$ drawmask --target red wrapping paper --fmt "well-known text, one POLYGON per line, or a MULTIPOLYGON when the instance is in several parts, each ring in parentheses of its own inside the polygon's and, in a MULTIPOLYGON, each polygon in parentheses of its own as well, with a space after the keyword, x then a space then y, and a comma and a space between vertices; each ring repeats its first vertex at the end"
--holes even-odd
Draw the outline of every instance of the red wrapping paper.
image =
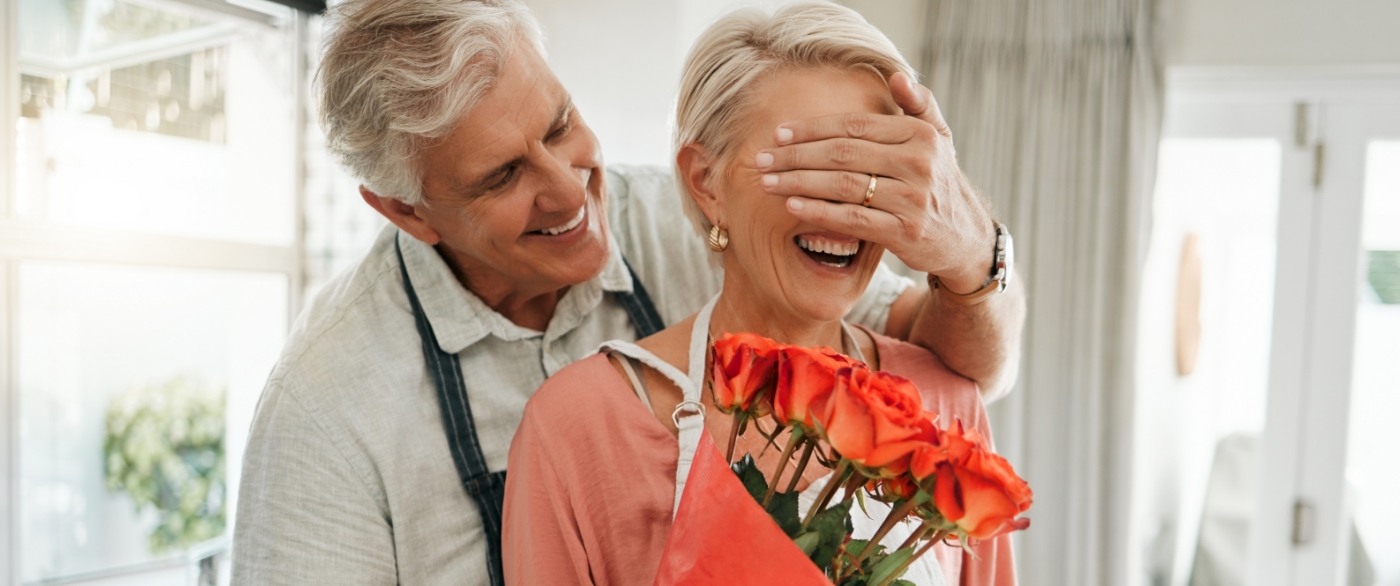
POLYGON ((671 531, 668 537, 654 586, 715 585, 831 585, 824 575, 776 524, 747 491, 727 463, 707 431, 702 435, 671 531))

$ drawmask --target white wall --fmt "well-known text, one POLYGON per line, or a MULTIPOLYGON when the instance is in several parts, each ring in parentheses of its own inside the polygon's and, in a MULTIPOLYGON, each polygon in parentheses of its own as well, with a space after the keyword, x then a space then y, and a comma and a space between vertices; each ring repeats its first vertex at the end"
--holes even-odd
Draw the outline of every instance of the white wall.
MULTIPOLYGON (((776 6, 788 0, 600 0, 582 3, 575 0, 525 0, 544 26, 549 63, 600 140, 606 162, 670 165, 670 120, 685 54, 704 28, 724 14, 743 5, 776 6)), ((922 0, 859 0, 846 2, 888 33, 913 64, 917 64, 920 24, 906 15, 918 13, 922 0)))
POLYGON ((1400 0, 1178 0, 1170 6, 1169 61, 1171 65, 1196 66, 1297 66, 1379 64, 1400 64, 1400 0))

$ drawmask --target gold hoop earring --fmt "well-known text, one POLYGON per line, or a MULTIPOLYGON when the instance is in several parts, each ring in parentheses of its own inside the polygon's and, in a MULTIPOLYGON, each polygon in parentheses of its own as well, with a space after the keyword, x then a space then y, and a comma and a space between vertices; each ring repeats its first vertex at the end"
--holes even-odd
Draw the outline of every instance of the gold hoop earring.
POLYGON ((729 241, 728 231, 718 225, 714 225, 710 231, 708 237, 708 244, 711 250, 718 252, 722 252, 727 248, 729 241))

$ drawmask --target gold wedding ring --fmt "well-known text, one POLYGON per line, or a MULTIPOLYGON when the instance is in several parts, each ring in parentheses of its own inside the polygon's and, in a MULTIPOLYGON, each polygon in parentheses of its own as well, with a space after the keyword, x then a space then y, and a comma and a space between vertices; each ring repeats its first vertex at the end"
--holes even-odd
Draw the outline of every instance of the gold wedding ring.
POLYGON ((867 208, 870 207, 877 185, 877 176, 871 173, 869 182, 862 206, 867 208))

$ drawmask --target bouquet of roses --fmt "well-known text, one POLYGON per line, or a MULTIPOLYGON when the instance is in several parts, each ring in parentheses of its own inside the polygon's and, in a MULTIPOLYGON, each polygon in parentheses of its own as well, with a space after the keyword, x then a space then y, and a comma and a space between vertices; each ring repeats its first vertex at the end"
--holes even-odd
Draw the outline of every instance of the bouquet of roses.
POLYGON ((870 368, 830 349, 790 347, 752 334, 727 335, 713 344, 711 392, 716 406, 735 420, 724 455, 711 440, 703 443, 692 466, 656 581, 657 586, 711 583, 801 583, 875 586, 910 585, 899 577, 936 544, 953 539, 960 546, 1028 527, 1029 519, 1016 517, 1030 507, 1033 493, 1005 460, 991 451, 977 431, 965 429, 960 420, 941 430, 923 409, 920 391, 908 380, 870 368), (773 444, 788 430, 777 469, 765 477, 748 454, 734 463, 735 439, 753 424, 773 444), (865 508, 867 497, 887 503, 891 511, 870 540, 852 539, 851 507, 865 508), (813 460, 834 472, 806 515, 798 516, 798 482, 813 460), (918 526, 900 547, 890 550, 879 543, 894 527, 909 520, 918 526), (795 454, 796 462, 783 491, 777 488, 795 454))

